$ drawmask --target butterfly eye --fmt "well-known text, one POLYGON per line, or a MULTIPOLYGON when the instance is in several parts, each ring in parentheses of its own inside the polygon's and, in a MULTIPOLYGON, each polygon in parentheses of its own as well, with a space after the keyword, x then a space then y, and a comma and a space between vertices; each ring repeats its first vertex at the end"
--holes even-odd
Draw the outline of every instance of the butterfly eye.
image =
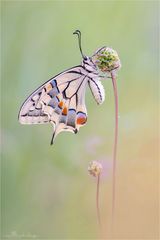
POLYGON ((85 55, 83 58, 84 61, 87 61, 88 59, 87 55, 86 57, 85 55))

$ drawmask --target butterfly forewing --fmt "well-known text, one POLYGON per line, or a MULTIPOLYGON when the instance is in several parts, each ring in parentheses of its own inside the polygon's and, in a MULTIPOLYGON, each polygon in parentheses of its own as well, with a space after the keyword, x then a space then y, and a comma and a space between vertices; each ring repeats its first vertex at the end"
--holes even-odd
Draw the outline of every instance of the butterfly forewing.
POLYGON ((22 106, 19 113, 19 119, 20 123, 25 124, 42 124, 51 122, 54 126, 54 137, 60 132, 64 130, 67 131, 77 132, 80 126, 84 125, 87 119, 87 113, 85 105, 85 93, 86 85, 88 81, 87 74, 86 70, 82 66, 78 66, 70 69, 56 76, 48 81, 39 88, 29 96, 22 106))

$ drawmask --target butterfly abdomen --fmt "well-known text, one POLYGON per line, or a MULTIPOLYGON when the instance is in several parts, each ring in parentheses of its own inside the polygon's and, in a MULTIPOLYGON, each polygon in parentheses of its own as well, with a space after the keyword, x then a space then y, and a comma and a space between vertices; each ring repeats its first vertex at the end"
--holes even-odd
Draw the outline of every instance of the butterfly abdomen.
POLYGON ((104 88, 100 81, 98 80, 89 80, 89 86, 91 90, 92 94, 93 95, 95 99, 98 104, 102 104, 104 102, 105 98, 105 93, 104 88))

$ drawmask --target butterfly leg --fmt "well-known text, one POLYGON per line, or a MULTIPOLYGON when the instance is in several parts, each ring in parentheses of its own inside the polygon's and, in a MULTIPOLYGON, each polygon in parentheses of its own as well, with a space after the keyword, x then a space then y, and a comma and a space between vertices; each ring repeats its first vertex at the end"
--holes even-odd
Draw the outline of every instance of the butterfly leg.
POLYGON ((109 75, 99 75, 100 78, 104 79, 109 78, 113 78, 109 75))

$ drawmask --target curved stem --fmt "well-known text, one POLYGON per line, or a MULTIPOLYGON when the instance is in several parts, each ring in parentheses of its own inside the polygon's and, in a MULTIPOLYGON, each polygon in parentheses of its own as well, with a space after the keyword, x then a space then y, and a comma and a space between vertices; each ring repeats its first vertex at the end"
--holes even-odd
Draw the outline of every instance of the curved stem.
POLYGON ((97 177, 97 183, 96 198, 96 203, 97 215, 99 226, 101 226, 100 210, 99 205, 99 189, 100 177, 100 173, 97 177))
POLYGON ((112 185, 113 183, 112 196, 112 224, 114 221, 115 206, 115 202, 116 186, 116 168, 117 162, 116 158, 117 152, 118 133, 118 97, 116 81, 116 77, 114 73, 112 71, 111 73, 112 81, 114 94, 115 108, 115 127, 114 140, 113 157, 113 173, 112 178, 113 176, 113 181, 112 185))

